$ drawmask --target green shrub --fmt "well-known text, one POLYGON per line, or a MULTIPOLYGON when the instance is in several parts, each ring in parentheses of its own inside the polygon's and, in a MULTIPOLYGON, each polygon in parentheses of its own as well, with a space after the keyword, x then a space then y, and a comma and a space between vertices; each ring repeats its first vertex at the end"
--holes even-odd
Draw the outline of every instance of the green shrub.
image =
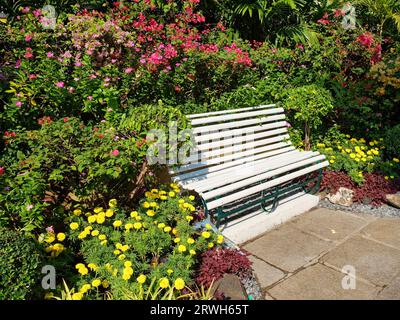
POLYGON ((30 298, 34 289, 34 285, 38 283, 40 278, 41 256, 35 243, 32 239, 26 237, 23 233, 0 227, 0 300, 17 300, 30 298))
POLYGON ((386 149, 386 153, 388 157, 393 158, 393 157, 399 159, 400 157, 400 124, 388 129, 385 133, 384 138, 384 142, 383 142, 386 149))
POLYGON ((307 85, 299 87, 287 89, 283 94, 284 99, 283 104, 286 109, 295 111, 294 119, 304 123, 304 145, 306 150, 310 150, 311 143, 310 141, 311 129, 317 129, 322 123, 322 119, 334 109, 332 94, 328 90, 316 85, 307 85))

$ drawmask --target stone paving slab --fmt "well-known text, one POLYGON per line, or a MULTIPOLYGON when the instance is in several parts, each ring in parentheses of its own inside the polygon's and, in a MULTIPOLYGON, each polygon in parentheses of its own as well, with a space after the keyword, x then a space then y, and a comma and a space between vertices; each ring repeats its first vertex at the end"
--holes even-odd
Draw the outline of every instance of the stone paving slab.
POLYGON ((379 293, 377 298, 379 299, 390 300, 400 300, 400 275, 398 276, 397 276, 391 284, 386 287, 379 293))
POLYGON ((270 231, 260 238, 244 246, 244 249, 266 262, 283 270, 292 272, 305 265, 313 260, 333 246, 332 242, 325 241, 314 236, 305 233, 294 227, 289 224, 285 224, 277 229, 270 231))
POLYGON ((273 267, 265 262, 253 256, 249 256, 250 261, 253 263, 252 266, 256 274, 261 287, 264 288, 269 286, 283 278, 285 275, 285 273, 278 269, 273 267))
POLYGON ((354 215, 349 214, 339 211, 320 208, 309 212, 291 221, 292 225, 299 229, 316 235, 324 239, 335 241, 339 241, 349 236, 356 231, 357 231, 368 224, 368 222, 361 218, 354 215))
POLYGON ((371 223, 365 228, 362 230, 362 234, 384 243, 395 247, 400 249, 400 219, 392 218, 386 218, 384 219, 380 219, 371 223))
POLYGON ((346 265, 354 266, 356 270, 356 276, 359 276, 377 285, 381 286, 388 285, 394 278, 399 271, 400 267, 400 250, 395 249, 357 235, 337 247, 324 256, 321 260, 322 261, 339 269, 340 270, 346 265))
POLYGON ((340 272, 318 263, 299 272, 282 282, 278 284, 268 291, 269 295, 276 299, 297 300, 322 300, 333 299, 337 300, 356 299, 373 299, 376 293, 376 287, 361 282, 357 282, 356 289, 346 290, 342 288, 342 280, 345 275, 340 272))

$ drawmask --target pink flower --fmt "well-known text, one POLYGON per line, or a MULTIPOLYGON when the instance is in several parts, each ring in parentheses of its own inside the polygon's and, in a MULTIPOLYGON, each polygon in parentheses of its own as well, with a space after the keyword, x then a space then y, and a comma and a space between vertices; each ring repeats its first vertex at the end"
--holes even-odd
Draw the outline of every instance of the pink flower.
POLYGON ((87 99, 91 101, 93 100, 93 97, 92 96, 88 96, 87 99))
POLYGON ((336 9, 335 12, 334 16, 337 17, 344 16, 345 14, 345 12, 344 11, 340 9, 336 9))
POLYGON ((60 81, 56 83, 56 86, 60 88, 63 88, 65 85, 66 84, 62 81, 60 81))
POLYGON ((114 156, 118 156, 119 155, 119 151, 120 150, 116 149, 112 151, 112 155, 114 156))
POLYGON ((24 13, 28 13, 30 10, 30 8, 28 7, 26 7, 22 9, 21 12, 24 13))
POLYGON ((76 67, 81 67, 82 65, 82 63, 80 61, 76 61, 75 64, 76 67))
POLYGON ((68 117, 64 117, 63 119, 64 123, 68 122, 69 120, 69 118, 68 117))
POLYGON ((45 230, 50 233, 54 233, 54 229, 53 226, 50 226, 45 229, 45 230))
POLYGON ((133 71, 133 68, 129 67, 125 69, 125 73, 129 74, 130 73, 133 71))
POLYGON ((37 77, 37 75, 35 74, 30 74, 29 77, 29 79, 36 79, 37 77))
POLYGON ((373 43, 374 39, 372 34, 368 32, 365 32, 357 37, 357 42, 361 44, 361 45, 365 47, 370 48, 373 43))
POLYGON ((51 52, 47 52, 47 54, 46 54, 48 58, 53 58, 54 56, 55 55, 51 52))
POLYGON ((39 9, 35 10, 34 9, 33 13, 35 17, 39 17, 41 14, 41 10, 39 9))
POLYGON ((26 206, 26 208, 29 212, 34 206, 32 204, 30 204, 26 206))
POLYGON ((27 51, 24 56, 24 57, 28 59, 33 57, 33 55, 31 51, 27 51))
POLYGON ((18 69, 19 68, 21 64, 21 60, 17 60, 16 63, 15 68, 18 69))
POLYGON ((18 101, 14 104, 18 107, 21 107, 22 106, 22 102, 20 101, 18 101))
POLYGON ((325 25, 330 23, 330 21, 328 19, 328 13, 324 13, 323 17, 321 19, 317 20, 318 23, 325 24, 325 25))
POLYGON ((25 37, 25 41, 28 42, 32 40, 32 36, 30 35, 26 35, 25 37))

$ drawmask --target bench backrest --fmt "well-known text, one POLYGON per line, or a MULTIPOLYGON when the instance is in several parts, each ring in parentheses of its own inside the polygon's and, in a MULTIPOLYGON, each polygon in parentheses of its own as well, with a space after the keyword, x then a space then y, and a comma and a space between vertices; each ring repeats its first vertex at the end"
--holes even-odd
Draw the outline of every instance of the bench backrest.
POLYGON ((275 104, 245 108, 189 115, 193 136, 195 142, 194 149, 197 153, 187 159, 187 163, 169 168, 170 174, 174 176, 173 180, 178 182, 208 173, 213 172, 241 164, 296 150, 290 142, 283 108, 277 108, 275 104))

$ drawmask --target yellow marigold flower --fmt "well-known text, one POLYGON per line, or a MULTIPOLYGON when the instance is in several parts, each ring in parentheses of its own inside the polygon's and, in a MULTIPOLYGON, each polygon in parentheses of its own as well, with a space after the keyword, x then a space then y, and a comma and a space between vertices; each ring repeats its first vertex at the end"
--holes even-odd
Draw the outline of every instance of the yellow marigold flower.
POLYGON ((88 226, 84 228, 84 231, 88 233, 94 228, 92 226, 88 226))
POLYGON ((122 279, 127 281, 128 280, 131 278, 131 275, 126 273, 123 273, 122 278, 122 279))
POLYGON ((181 252, 185 252, 187 249, 185 245, 179 245, 178 247, 178 251, 181 252))
POLYGON ((124 252, 128 250, 129 250, 130 246, 129 248, 129 245, 123 245, 123 247, 122 245, 120 249, 124 252))
POLYGON ((89 233, 84 231, 82 232, 78 235, 79 240, 80 239, 82 239, 86 238, 89 233))
POLYGON ((83 213, 82 212, 80 209, 75 209, 73 212, 74 215, 79 216, 83 213))
POLYGON ((324 148, 325 146, 325 144, 321 143, 317 143, 317 147, 320 148, 324 148))
POLYGON ((133 224, 131 223, 129 223, 125 225, 125 229, 128 231, 133 228, 133 224))
POLYGON ((202 232, 201 236, 202 234, 202 238, 203 237, 206 239, 210 238, 211 234, 211 233, 207 231, 203 231, 205 232, 202 232))
POLYGON ((162 190, 160 190, 159 193, 159 195, 165 195, 166 193, 166 191, 162 190))
POLYGON ((142 227, 142 223, 138 222, 137 222, 133 224, 133 227, 137 230, 138 230, 142 227))
POLYGON ((93 263, 89 263, 88 266, 88 268, 94 271, 95 271, 99 268, 98 267, 97 265, 93 263))
POLYGON ((85 267, 81 267, 83 268, 79 268, 78 271, 82 276, 83 274, 83 276, 88 274, 89 270, 85 267))
POLYGON ((167 226, 163 229, 164 231, 164 232, 168 233, 169 232, 173 229, 169 226, 167 226))
POLYGON ((224 240, 224 236, 222 235, 218 235, 217 239, 217 243, 220 244, 222 244, 224 240))
POLYGON ((332 164, 335 163, 335 162, 332 158, 329 162, 332 164))
POLYGON ((212 229, 212 226, 211 225, 207 223, 205 226, 207 230, 208 228, 208 230, 212 229))
POLYGON ((113 222, 113 226, 116 228, 120 227, 122 225, 122 221, 121 220, 117 220, 113 222))
POLYGON ((167 196, 160 196, 160 200, 167 200, 167 196))
POLYGON ((165 227, 165 223, 159 223, 157 227, 161 229, 163 229, 165 227))
POLYGON ((160 287, 164 289, 169 287, 169 281, 168 279, 164 277, 165 278, 161 278, 159 284, 160 287))
POLYGON ((84 294, 88 292, 91 288, 91 285, 89 284, 84 284, 79 291, 80 292, 84 294))
POLYGON ((97 215, 93 215, 88 217, 88 221, 89 223, 93 223, 96 222, 97 218, 97 215))
POLYGON ((132 262, 130 261, 125 261, 124 264, 125 267, 131 267, 132 266, 132 262))
POLYGON ((399 163, 400 161, 398 158, 393 158, 393 162, 399 163))
POLYGON ((355 149, 356 152, 360 152, 361 150, 359 146, 356 146, 355 149))
POLYGON ((159 192, 158 189, 151 189, 151 193, 158 193, 159 192))
POLYGON ((145 283, 146 279, 146 276, 142 274, 141 275, 137 277, 137 281, 140 285, 141 284, 145 283))
POLYGON ((85 266, 85 265, 81 263, 77 263, 79 264, 76 264, 75 268, 78 269, 86 267, 85 266))
POLYGON ((155 211, 153 210, 147 210, 146 214, 150 217, 153 217, 155 215, 155 211))
POLYGON ((191 195, 189 196, 189 200, 194 201, 195 200, 195 196, 191 195))
POLYGON ((351 153, 350 156, 350 158, 355 159, 356 157, 357 156, 353 153, 351 153))
POLYGON ((93 230, 91 233, 91 235, 95 237, 99 235, 99 230, 93 230))
POLYGON ((174 283, 174 287, 178 290, 182 290, 185 286, 185 283, 183 279, 181 278, 177 278, 174 283))
POLYGON ((95 213, 99 213, 103 211, 103 208, 101 207, 96 207, 94 210, 95 213))
POLYGON ((96 220, 98 224, 103 224, 105 221, 105 217, 101 215, 98 215, 96 220))
POLYGON ((347 148, 344 150, 348 153, 351 153, 351 149, 347 148))
POLYGON ((196 253, 196 251, 192 249, 189 251, 190 255, 195 255, 196 253))
POLYGON ((138 216, 138 212, 137 211, 133 211, 130 213, 130 217, 134 218, 138 216))
POLYGON ((376 144, 372 141, 370 142, 369 143, 370 146, 374 146, 376 144))
POLYGON ((167 271, 168 275, 172 274, 174 271, 172 269, 168 269, 167 271))
POLYGON ((148 208, 150 207, 149 201, 148 203, 147 201, 143 203, 143 207, 147 209, 148 208))
POLYGON ((121 251, 117 249, 112 252, 116 255, 118 255, 122 252, 121 251))
POLYGON ((174 239, 175 244, 176 243, 179 243, 181 239, 178 237, 174 239))
POLYGON ((122 254, 118 256, 118 260, 122 261, 123 260, 127 257, 123 254, 122 254))
POLYGON ((99 243, 102 245, 106 245, 107 244, 107 240, 104 240, 99 243))
POLYGON ((151 192, 147 191, 145 193, 145 197, 147 198, 151 198, 153 196, 151 192))
POLYGON ((150 202, 150 206, 153 207, 157 207, 157 203, 155 202, 150 202))
POLYGON ((102 281, 102 284, 103 288, 108 288, 109 287, 109 283, 106 279, 102 281))
POLYGON ((364 162, 368 161, 367 160, 367 158, 363 157, 361 160, 364 162))
POLYGON ((177 233, 177 229, 175 228, 173 228, 172 232, 175 236, 177 233))
POLYGON ((101 280, 99 279, 94 279, 91 284, 93 287, 97 287, 101 285, 101 280))
POLYGON ((74 293, 72 296, 72 300, 82 300, 83 296, 84 295, 80 292, 76 292, 78 293, 74 293))
POLYGON ((54 234, 53 233, 49 233, 49 235, 48 233, 45 239, 45 242, 50 243, 54 242, 56 238, 54 234))
POLYGON ((115 212, 111 209, 109 209, 105 212, 105 216, 108 217, 112 217, 114 213, 115 212))
POLYGON ((72 222, 70 225, 70 229, 72 230, 76 230, 79 226, 79 224, 75 222, 72 222))
POLYGON ((179 199, 178 202, 179 204, 183 204, 185 201, 183 199, 179 199))
POLYGON ((375 149, 373 149, 372 152, 374 155, 379 155, 379 151, 375 149))
POLYGON ((210 242, 209 244, 208 242, 208 248, 213 248, 214 247, 214 243, 210 242))
POLYGON ((169 197, 175 197, 175 192, 174 191, 170 191, 168 194, 169 197))
POLYGON ((196 241, 192 238, 188 238, 187 241, 188 244, 192 244, 196 241))
POLYGON ((194 219, 193 216, 188 215, 185 217, 187 221, 192 221, 194 219))
POLYGON ((112 208, 116 207, 117 205, 117 200, 115 199, 111 199, 108 204, 109 204, 109 207, 112 208))

